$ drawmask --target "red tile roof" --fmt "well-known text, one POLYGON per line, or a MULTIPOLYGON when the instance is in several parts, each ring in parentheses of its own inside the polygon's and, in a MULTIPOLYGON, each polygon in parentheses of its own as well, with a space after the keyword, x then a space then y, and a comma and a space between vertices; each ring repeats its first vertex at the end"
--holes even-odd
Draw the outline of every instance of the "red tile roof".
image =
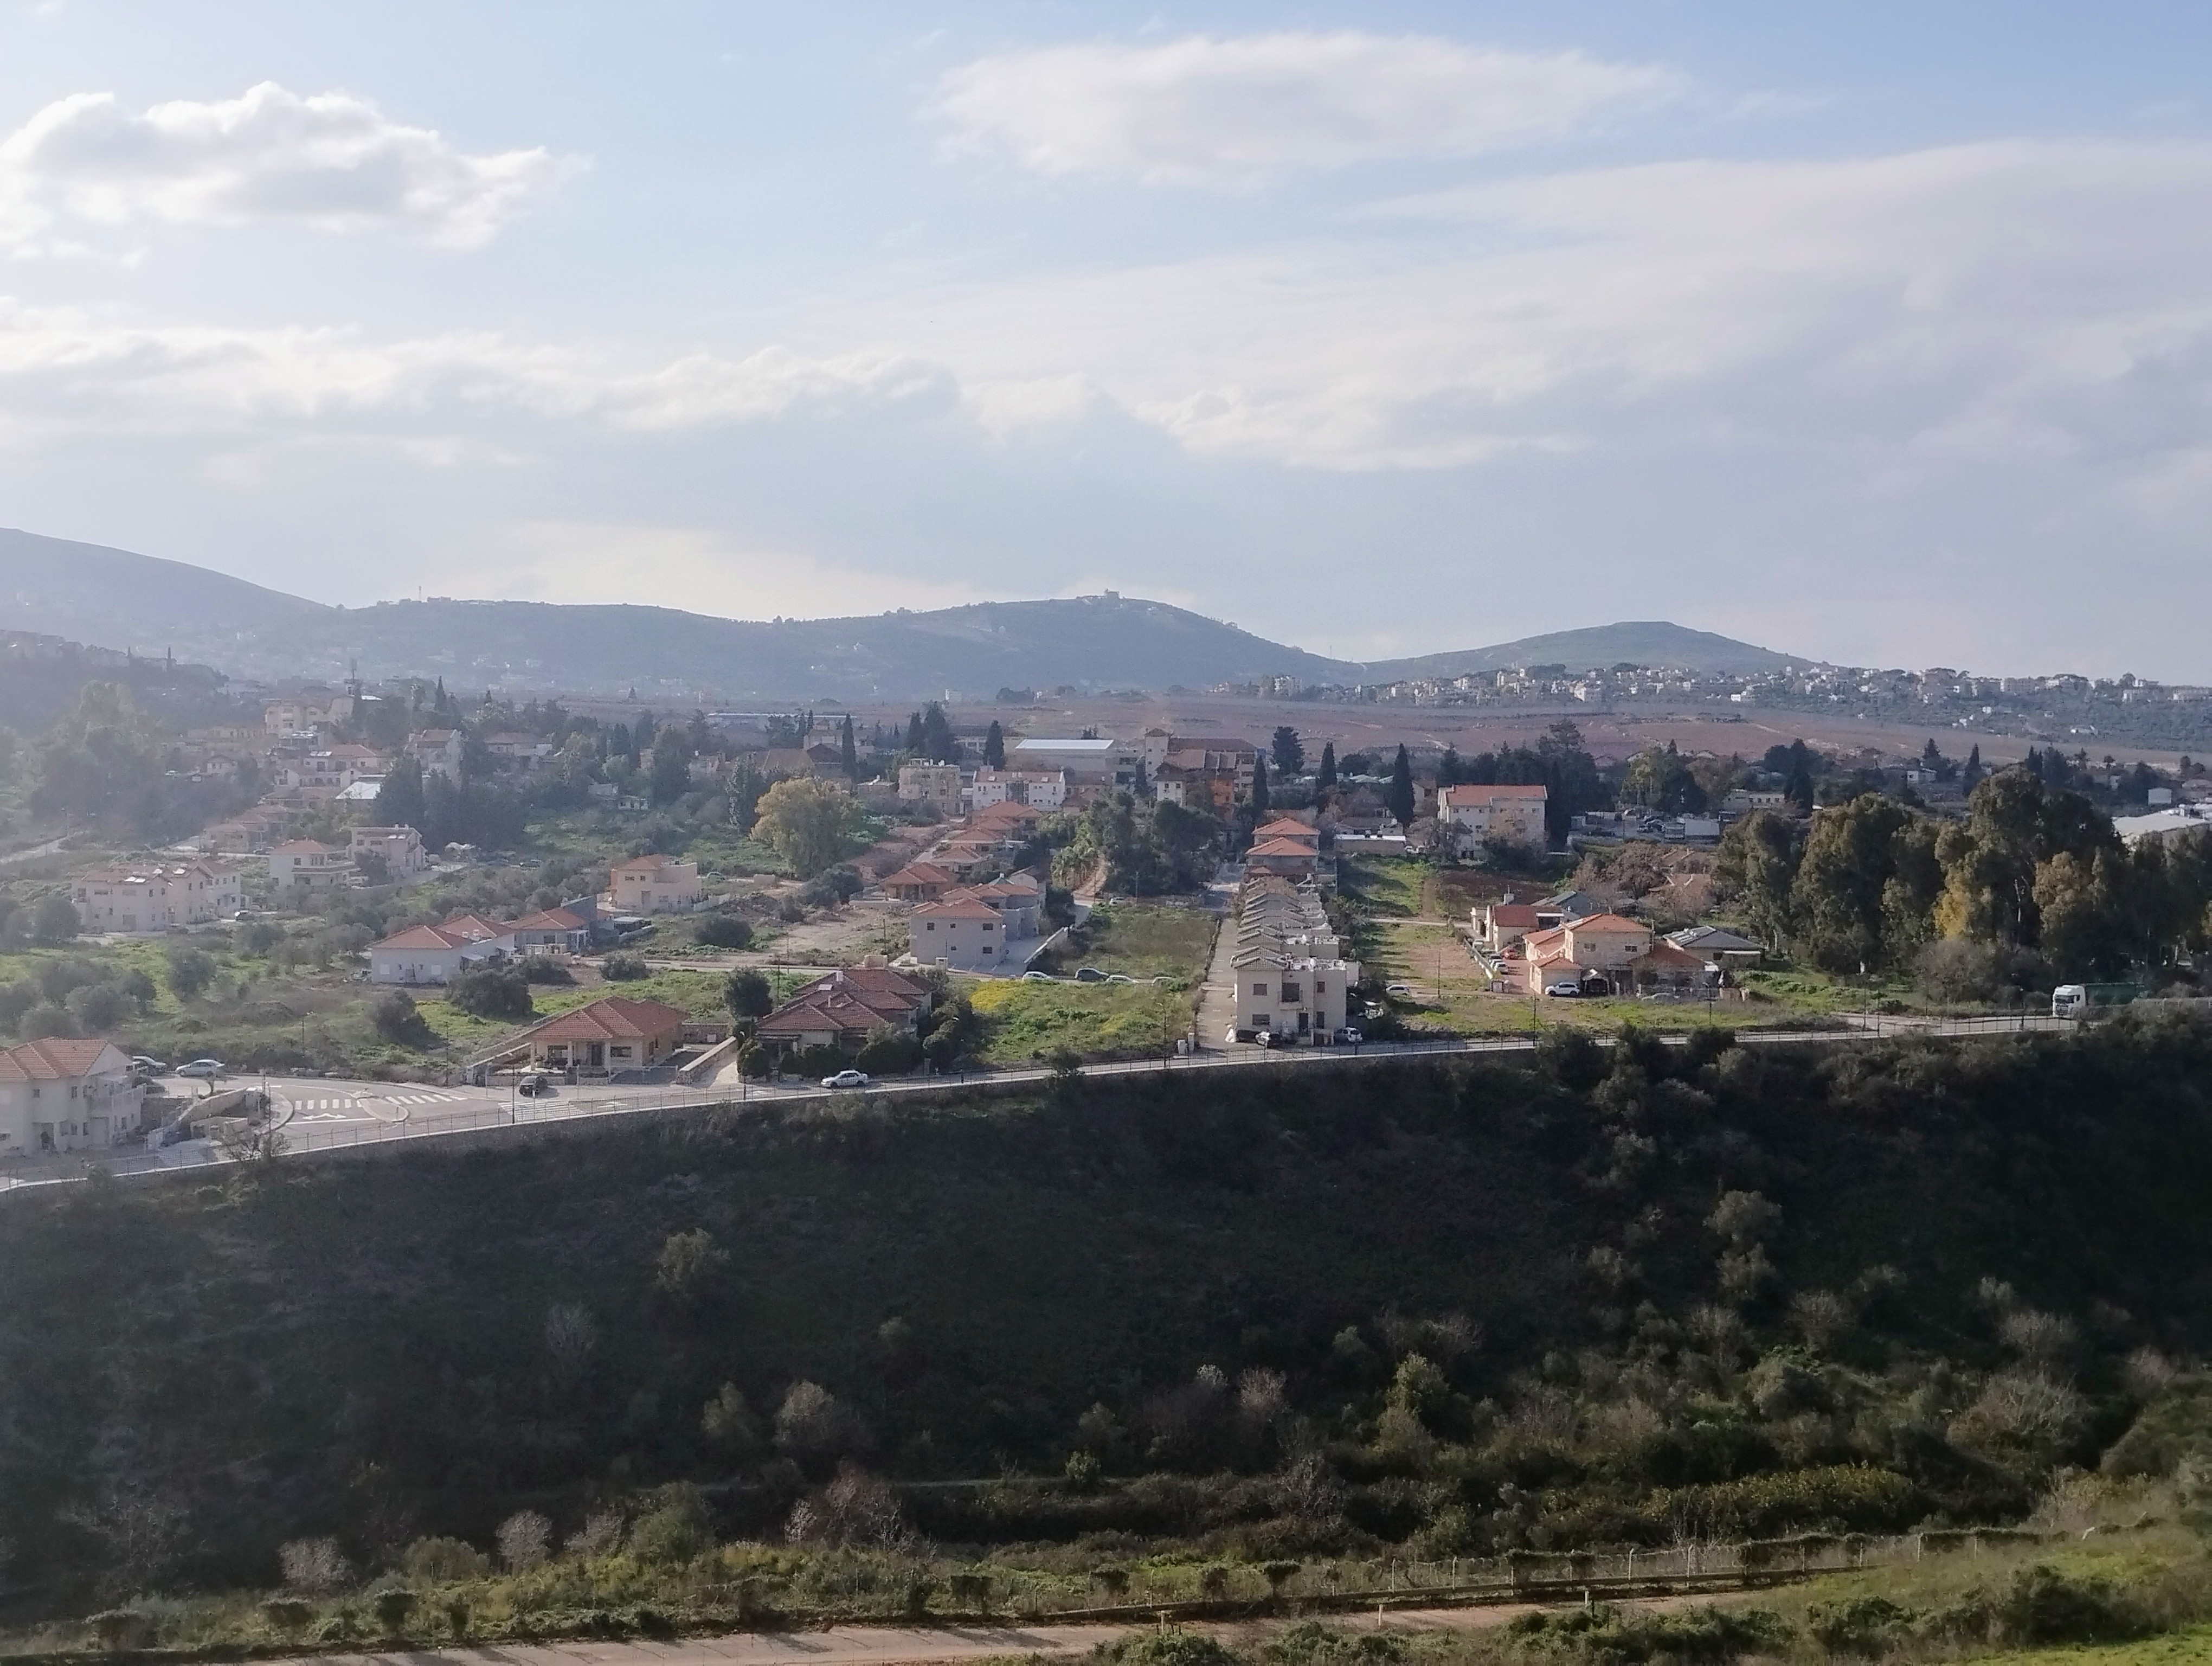
POLYGON ((1284 837, 1319 841, 1319 830, 1294 818, 1286 816, 1276 818, 1255 830, 1255 838, 1273 838, 1284 837))
POLYGON ((553 931, 571 932, 584 929, 585 922, 579 916, 563 908, 540 911, 507 923, 502 929, 507 932, 529 931, 553 931))
POLYGON ((606 997, 547 1020, 528 1032, 532 1041, 591 1041, 640 1039, 678 1032, 688 1017, 683 1011, 660 1002, 618 997, 606 997))
POLYGON ((91 1074, 111 1044, 100 1039, 51 1037, 23 1043, 0 1052, 0 1082, 72 1079, 91 1074))
POLYGON ((940 901, 919 904, 914 911, 914 917, 939 919, 979 919, 996 921, 998 912, 982 901, 971 890, 954 891, 940 901))
POLYGON ((1317 854, 1314 848, 1293 839, 1279 837, 1269 839, 1253 847, 1248 854, 1254 858, 1268 858, 1285 857, 1313 858, 1317 854))
POLYGON ((1491 922, 1497 926, 1534 927, 1540 917, 1538 909, 1533 904, 1500 903, 1491 905, 1488 913, 1491 922))

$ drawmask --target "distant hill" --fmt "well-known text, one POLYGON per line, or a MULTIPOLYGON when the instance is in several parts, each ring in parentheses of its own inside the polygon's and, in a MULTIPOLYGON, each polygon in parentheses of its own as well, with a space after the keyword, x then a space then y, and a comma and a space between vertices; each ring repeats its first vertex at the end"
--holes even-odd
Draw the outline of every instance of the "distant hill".
POLYGON ((1116 595, 981 604, 939 611, 772 623, 734 620, 664 608, 498 601, 399 601, 349 610, 307 600, 203 569, 107 547, 0 529, 0 629, 38 632, 157 658, 171 652, 244 678, 342 678, 355 663, 366 678, 411 674, 441 677, 457 690, 486 687, 639 691, 644 697, 689 701, 907 700, 954 692, 986 698, 1000 688, 1195 689, 1282 673, 1310 683, 1372 683, 1551 662, 1577 670, 1626 660, 1720 672, 1763 671, 1790 661, 1766 649, 1666 623, 1623 623, 1368 666, 1329 660, 1167 604, 1116 595))
POLYGON ((660 697, 908 699, 953 690, 987 697, 1000 687, 1162 688, 1246 681, 1275 672, 1312 681, 1339 681, 1357 670, 1165 604, 1120 596, 983 604, 939 611, 775 623, 738 621, 663 608, 443 600, 393 602, 351 610, 310 602, 201 569, 110 548, 0 530, 0 628, 42 632, 157 656, 167 651, 219 665, 236 675, 341 677, 356 660, 362 676, 438 675, 457 689, 505 684, 580 690, 636 688, 660 697))
POLYGON ((1625 663, 1677 667, 1715 673, 1738 674, 1776 670, 1811 661, 1723 636, 1664 622, 1627 622, 1527 638, 1486 648, 1443 653, 1368 665, 1365 679, 1377 683, 1419 677, 1452 677, 1530 665, 1562 664, 1573 672, 1625 663))

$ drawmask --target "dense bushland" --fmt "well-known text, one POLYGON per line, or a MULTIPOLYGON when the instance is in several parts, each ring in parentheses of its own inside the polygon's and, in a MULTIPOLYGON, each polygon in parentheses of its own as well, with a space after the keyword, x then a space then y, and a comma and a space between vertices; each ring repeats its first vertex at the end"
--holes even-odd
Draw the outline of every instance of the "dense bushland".
POLYGON ((1559 1039, 1527 1065, 1346 1067, 1055 1084, 1036 1102, 747 1110, 458 1152, 344 1164, 259 1163, 198 1189, 105 1183, 0 1210, 0 1520, 19 1612, 71 1610, 150 1590, 270 1586, 286 1544, 361 1570, 395 1566, 426 1536, 487 1552, 519 1515, 664 1560, 735 1535, 830 1544, 1054 1545, 1084 1567, 1174 1545, 1257 1561, 1407 1548, 1428 1556, 2017 1519, 2064 1465, 2212 1476, 2206 1395, 2186 1365, 2212 1322, 2210 1029, 2166 1013, 2071 1037, 1811 1050, 1559 1039))

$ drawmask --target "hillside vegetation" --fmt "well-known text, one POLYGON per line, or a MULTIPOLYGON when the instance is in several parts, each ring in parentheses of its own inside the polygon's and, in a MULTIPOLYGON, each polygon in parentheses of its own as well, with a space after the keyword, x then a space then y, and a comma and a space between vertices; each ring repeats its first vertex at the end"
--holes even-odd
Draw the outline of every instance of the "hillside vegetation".
POLYGON ((789 1539, 784 1559, 835 1545, 961 1545, 1079 1568, 1163 1553, 1250 1560, 1405 1552, 1430 1557, 2019 1519, 2066 1464, 2177 1477, 2185 1493, 2212 1454, 2207 1395, 2185 1364, 2212 1329, 2210 1031, 2165 1015, 2067 1037, 1812 1050, 1551 1041, 1532 1062, 1062 1081, 1038 1099, 752 1110, 378 1161, 264 1164, 201 1187, 98 1184, 0 1210, 0 1520, 18 1618, 162 1591, 270 1587, 284 1545, 319 1545, 363 1572, 403 1566, 418 1540, 447 1535, 479 1559, 518 1511, 598 1549, 686 1565, 718 1537, 789 1539))

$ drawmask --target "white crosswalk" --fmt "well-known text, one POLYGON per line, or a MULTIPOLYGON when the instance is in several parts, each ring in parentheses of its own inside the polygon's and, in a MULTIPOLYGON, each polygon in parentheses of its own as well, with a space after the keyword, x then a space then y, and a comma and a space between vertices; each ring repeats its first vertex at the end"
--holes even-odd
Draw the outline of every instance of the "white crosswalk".
POLYGON ((407 1105, 467 1103, 469 1096, 452 1091, 427 1091, 401 1094, 322 1096, 285 1098, 283 1102, 290 1106, 296 1118, 311 1113, 325 1113, 359 1110, 365 1102, 380 1105, 407 1105))

